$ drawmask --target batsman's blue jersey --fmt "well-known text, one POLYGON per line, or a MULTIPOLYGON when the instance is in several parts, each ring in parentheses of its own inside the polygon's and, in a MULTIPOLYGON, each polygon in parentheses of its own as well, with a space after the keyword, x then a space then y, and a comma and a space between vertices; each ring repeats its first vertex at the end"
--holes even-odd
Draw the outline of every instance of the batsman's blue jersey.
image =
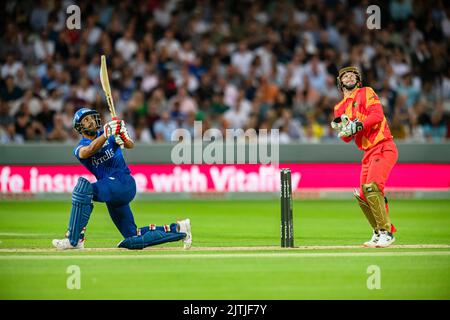
MULTIPOLYGON (((116 176, 124 174, 130 174, 130 170, 126 164, 120 146, 115 141, 114 136, 110 136, 99 151, 90 157, 83 159, 79 158, 79 151, 82 147, 90 145, 91 141, 90 139, 83 137, 73 152, 77 159, 99 180, 107 177, 116 176)), ((102 131, 98 131, 97 137, 104 133, 102 131)))

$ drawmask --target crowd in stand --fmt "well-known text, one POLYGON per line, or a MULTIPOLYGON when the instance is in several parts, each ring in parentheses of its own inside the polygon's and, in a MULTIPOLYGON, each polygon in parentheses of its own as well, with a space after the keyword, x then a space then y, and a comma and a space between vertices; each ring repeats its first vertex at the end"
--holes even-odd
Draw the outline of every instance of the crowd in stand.
POLYGON ((367 7, 376 1, 307 0, 303 1, 216 0, 64 1, 9 1, 0 4, 3 15, 0 29, 0 143, 19 143, 31 141, 59 141, 71 143, 80 138, 72 126, 73 113, 81 107, 94 108, 100 112, 104 121, 111 119, 99 80, 100 54, 106 54, 116 111, 125 121, 132 137, 139 143, 170 142, 172 132, 178 128, 186 128, 195 136, 205 134, 209 128, 225 129, 279 129, 281 143, 334 141, 338 138, 328 125, 333 117, 333 106, 343 98, 335 84, 339 67, 351 65, 359 67, 362 72, 364 85, 372 87, 381 99, 392 133, 396 139, 413 142, 441 142, 450 138, 450 7, 445 5, 445 1, 407 0, 378 1, 381 10, 381 29, 369 29, 367 23, 367 7), (81 16, 81 29, 69 29, 66 23, 71 14, 65 9, 72 4, 79 5, 81 16), (194 132, 194 121, 202 121, 202 132, 194 132))

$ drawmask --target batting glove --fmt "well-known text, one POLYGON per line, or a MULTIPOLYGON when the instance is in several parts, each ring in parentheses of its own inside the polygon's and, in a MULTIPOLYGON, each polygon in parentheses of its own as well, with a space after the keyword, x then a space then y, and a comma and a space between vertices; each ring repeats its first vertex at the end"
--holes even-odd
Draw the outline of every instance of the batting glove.
POLYGON ((117 144, 122 145, 126 142, 130 141, 133 142, 133 141, 129 135, 125 125, 123 125, 120 130, 119 134, 115 135, 115 140, 117 144))
POLYGON ((121 145, 119 146, 123 146, 124 142, 121 138, 120 135, 115 135, 117 136, 114 136, 116 144, 121 145))
POLYGON ((112 135, 116 136, 117 135, 119 134, 121 129, 124 124, 123 120, 112 120, 104 125, 104 136, 107 138, 112 135))
POLYGON ((123 142, 127 142, 129 141, 133 142, 133 141, 129 135, 128 131, 127 130, 125 125, 122 126, 122 127, 119 135, 123 142))

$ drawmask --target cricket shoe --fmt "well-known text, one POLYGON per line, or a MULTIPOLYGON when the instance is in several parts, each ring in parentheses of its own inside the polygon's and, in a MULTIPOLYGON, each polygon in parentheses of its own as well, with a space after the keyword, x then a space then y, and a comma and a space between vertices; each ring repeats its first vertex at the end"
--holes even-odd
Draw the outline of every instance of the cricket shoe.
POLYGON ((76 246, 72 246, 70 243, 70 240, 67 238, 63 238, 65 239, 54 239, 52 242, 53 246, 58 249, 60 250, 75 249, 84 249, 84 239, 81 239, 79 240, 77 245, 76 246))
POLYGON ((368 241, 363 244, 364 247, 374 248, 376 247, 380 237, 380 234, 374 230, 373 233, 371 240, 368 241))
POLYGON ((395 238, 392 233, 385 231, 379 231, 380 234, 379 239, 376 245, 377 248, 384 248, 390 246, 395 240, 395 238))
POLYGON ((183 240, 183 248, 186 249, 186 250, 191 248, 192 244, 192 237, 191 228, 190 219, 185 219, 177 222, 179 229, 178 227, 178 232, 186 233, 186 237, 183 240))

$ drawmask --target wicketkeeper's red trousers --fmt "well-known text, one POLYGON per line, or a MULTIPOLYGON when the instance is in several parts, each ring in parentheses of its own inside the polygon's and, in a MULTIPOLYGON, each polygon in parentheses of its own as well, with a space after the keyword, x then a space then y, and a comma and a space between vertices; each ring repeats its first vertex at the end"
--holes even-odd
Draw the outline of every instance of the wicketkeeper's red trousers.
MULTIPOLYGON (((389 140, 380 143, 371 149, 365 152, 362 162, 362 166, 360 180, 360 185, 375 182, 383 193, 384 194, 385 185, 390 173, 398 158, 398 153, 397 148, 393 140, 389 140)), ((360 195, 364 200, 364 195, 361 188, 360 195)))

